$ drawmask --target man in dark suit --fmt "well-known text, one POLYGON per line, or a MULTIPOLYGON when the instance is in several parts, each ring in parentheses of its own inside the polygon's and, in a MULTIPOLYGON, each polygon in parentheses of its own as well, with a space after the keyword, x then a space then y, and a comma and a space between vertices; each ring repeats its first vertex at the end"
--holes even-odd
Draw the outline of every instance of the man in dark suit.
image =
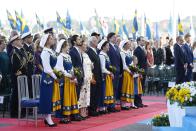
POLYGON ((99 106, 103 103, 105 102, 101 101, 100 96, 104 94, 101 93, 104 91, 100 90, 103 88, 101 87, 102 81, 102 74, 101 69, 100 60, 99 56, 97 52, 97 45, 98 41, 96 37, 97 36, 91 36, 90 39, 89 48, 87 49, 87 53, 94 66, 93 71, 92 69, 93 76, 93 80, 96 80, 93 82, 92 80, 91 84, 90 95, 90 100, 89 115, 92 116, 96 116, 99 114, 96 111, 96 110, 98 107, 99 106))
POLYGON ((187 60, 187 65, 188 63, 187 67, 187 71, 185 75, 185 82, 190 82, 192 80, 192 76, 193 62, 193 53, 191 47, 191 42, 190 44, 191 40, 191 36, 188 32, 184 37, 185 41, 186 41, 184 45, 183 46, 187 60))
POLYGON ((120 100, 120 96, 121 92, 120 92, 119 88, 121 88, 119 83, 120 81, 120 76, 122 73, 122 62, 120 54, 120 51, 118 46, 116 42, 116 34, 113 32, 112 32, 107 35, 107 39, 109 43, 109 49, 108 53, 107 53, 110 59, 111 65, 115 67, 116 68, 116 72, 114 74, 113 84, 114 90, 114 96, 117 102, 121 101, 120 100))
MULTIPOLYGON (((73 68, 77 68, 81 70, 82 74, 83 75, 84 75, 83 68, 83 60, 81 52, 81 49, 80 49, 82 45, 81 40, 80 42, 80 37, 77 35, 73 35, 71 39, 71 41, 73 48, 71 48, 69 54, 70 54, 73 66, 73 68)), ((82 85, 83 85, 83 81, 84 81, 83 77, 79 77, 81 78, 77 78, 78 83, 77 86, 76 90, 77 92, 77 96, 79 99, 80 94, 80 90, 82 85)))
POLYGON ((168 46, 165 47, 166 55, 166 63, 165 61, 166 65, 170 66, 170 65, 174 64, 174 58, 171 48, 173 45, 173 39, 171 39, 173 38, 169 39, 168 46))
POLYGON ((182 46, 183 46, 184 40, 182 36, 178 36, 176 39, 177 43, 174 46, 174 52, 175 60, 176 76, 176 84, 179 84, 184 82, 185 78, 185 72, 187 68, 186 57, 185 52, 182 46))
POLYGON ((24 54, 21 49, 22 49, 23 46, 22 43, 20 36, 16 35, 10 39, 10 43, 12 43, 13 49, 11 55, 11 61, 12 77, 12 87, 13 89, 11 97, 10 108, 11 117, 13 118, 17 118, 18 116, 18 92, 17 81, 17 77, 21 75, 26 75, 27 73, 27 60, 25 55, 24 57, 24 54))
POLYGON ((32 77, 34 69, 34 50, 32 46, 32 38, 33 38, 30 32, 26 32, 28 33, 24 33, 21 37, 23 41, 23 45, 24 53, 26 54, 27 60, 27 73, 28 81, 29 95, 31 99, 33 97, 32 90, 32 77))
MULTIPOLYGON (((139 68, 144 69, 146 73, 147 67, 147 54, 145 48, 144 50, 145 42, 144 38, 145 37, 141 36, 137 38, 137 42, 138 46, 134 51, 134 55, 136 56, 138 60, 138 64, 139 68)), ((141 95, 135 95, 134 104, 138 107, 146 107, 146 105, 143 105, 142 102, 141 95)), ((143 75, 142 83, 143 93, 145 90, 145 81, 146 75, 143 75)))

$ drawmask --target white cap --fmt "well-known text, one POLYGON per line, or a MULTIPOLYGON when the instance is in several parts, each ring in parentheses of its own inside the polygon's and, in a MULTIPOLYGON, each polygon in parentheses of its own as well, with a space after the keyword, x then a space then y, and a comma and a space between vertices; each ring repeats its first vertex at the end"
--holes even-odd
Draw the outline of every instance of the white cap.
POLYGON ((44 48, 45 45, 49 36, 49 34, 44 34, 41 39, 40 43, 40 47, 44 48))
POLYGON ((45 35, 46 34, 50 32, 53 32, 53 28, 51 27, 46 27, 44 30, 45 35))
POLYGON ((101 50, 103 43, 107 41, 104 39, 100 41, 97 46, 98 49, 101 50))
POLYGON ((122 40, 119 45, 119 48, 122 49, 123 49, 123 46, 128 42, 130 41, 128 40, 122 40))
POLYGON ((23 39, 24 39, 29 36, 33 36, 31 34, 31 32, 25 32, 27 33, 23 33, 21 37, 23 39))
POLYGON ((12 39, 11 37, 9 43, 10 41, 10 43, 14 41, 19 38, 21 37, 18 35, 13 36, 12 39))
POLYGON ((57 44, 56 52, 59 53, 60 53, 62 46, 65 41, 63 38, 62 40, 60 40, 57 44))

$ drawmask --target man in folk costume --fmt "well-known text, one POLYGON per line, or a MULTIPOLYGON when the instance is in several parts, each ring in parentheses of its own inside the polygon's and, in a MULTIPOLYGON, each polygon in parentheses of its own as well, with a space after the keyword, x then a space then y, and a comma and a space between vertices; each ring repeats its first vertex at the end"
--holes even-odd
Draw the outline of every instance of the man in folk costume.
POLYGON ((23 46, 25 54, 26 52, 27 62, 27 73, 28 81, 29 95, 31 99, 33 97, 32 90, 32 77, 34 70, 34 52, 32 40, 33 38, 30 32, 26 32, 28 33, 24 33, 21 37, 23 41, 23 46))
POLYGON ((13 49, 12 48, 11 59, 10 57, 11 61, 12 75, 12 86, 13 90, 11 98, 10 106, 11 112, 10 110, 11 116, 11 117, 15 118, 18 117, 18 96, 17 77, 21 75, 26 75, 27 71, 27 61, 26 57, 23 52, 22 49, 23 47, 21 39, 19 35, 16 35, 11 38, 9 43, 12 43, 13 49))
MULTIPOLYGON (((111 63, 112 66, 116 68, 116 72, 114 74, 113 84, 114 88, 114 95, 116 102, 117 105, 118 103, 119 105, 120 101, 121 88, 119 82, 120 84, 120 75, 122 75, 122 62, 120 54, 120 51, 118 45, 116 43, 116 34, 112 32, 108 34, 107 39, 109 43, 109 47, 110 47, 108 52, 107 53, 110 59, 111 63)), ((120 110, 116 110, 113 106, 110 110, 112 111, 110 112, 117 112, 120 110)))

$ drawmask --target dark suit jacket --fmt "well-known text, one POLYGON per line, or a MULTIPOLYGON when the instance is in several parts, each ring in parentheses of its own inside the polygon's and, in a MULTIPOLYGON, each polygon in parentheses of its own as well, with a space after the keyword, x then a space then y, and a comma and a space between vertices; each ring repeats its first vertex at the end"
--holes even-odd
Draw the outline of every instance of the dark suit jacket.
POLYGON ((177 43, 174 45, 174 51, 175 61, 175 65, 176 69, 184 69, 184 65, 186 62, 187 61, 184 49, 182 48, 184 47, 180 47, 177 43))
POLYGON ((186 44, 184 44, 183 47, 184 51, 185 49, 185 54, 187 59, 186 59, 188 64, 193 63, 193 53, 190 47, 186 44))
POLYGON ((28 61, 27 62, 27 67, 28 73, 27 71, 28 76, 32 77, 30 76, 33 74, 34 68, 34 51, 32 46, 27 46, 25 43, 23 47, 25 52, 27 56, 26 56, 28 61))
POLYGON ((108 53, 107 53, 110 59, 111 65, 116 67, 117 71, 116 72, 117 74, 121 74, 122 72, 122 60, 120 55, 120 51, 119 51, 118 46, 116 51, 113 46, 110 44, 108 45, 110 46, 109 49, 108 53))
POLYGON ((98 85, 99 83, 101 86, 102 78, 101 68, 99 55, 94 52, 93 49, 89 48, 88 48, 86 53, 87 53, 90 59, 94 65, 94 67, 92 71, 95 79, 98 85))
MULTIPOLYGON (((80 68, 82 72, 82 75, 84 76, 83 65, 83 59, 80 59, 83 57, 80 57, 80 55, 76 48, 74 47, 72 48, 71 49, 69 53, 71 57, 73 67, 78 68, 80 68)), ((84 78, 83 80, 84 77, 82 77, 82 79, 78 79, 78 83, 80 87, 83 83, 84 78)))
POLYGON ((147 67, 147 56, 143 49, 139 46, 134 50, 134 55, 136 56, 138 60, 138 64, 139 68, 141 68, 146 69, 147 67))
POLYGON ((174 64, 174 57, 170 48, 170 46, 166 46, 168 47, 165 47, 166 55, 166 65, 169 65, 174 64))

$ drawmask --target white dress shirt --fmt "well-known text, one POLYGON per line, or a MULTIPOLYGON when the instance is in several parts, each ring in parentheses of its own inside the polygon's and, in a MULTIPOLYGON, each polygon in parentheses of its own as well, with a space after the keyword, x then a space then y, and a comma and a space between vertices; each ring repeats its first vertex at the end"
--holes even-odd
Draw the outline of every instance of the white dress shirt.
POLYGON ((110 71, 109 72, 106 68, 106 57, 108 57, 109 58, 107 54, 105 52, 101 51, 99 55, 100 59, 101 66, 102 72, 102 73, 111 74, 110 71))
POLYGON ((123 64, 123 70, 125 70, 129 72, 130 72, 129 68, 126 63, 126 56, 130 56, 130 52, 128 51, 126 51, 122 49, 120 53, 123 64))
POLYGON ((59 71, 63 72, 64 76, 71 78, 73 76, 71 74, 67 72, 64 68, 64 64, 63 63, 64 59, 69 62, 71 62, 71 57, 67 54, 60 53, 60 54, 57 58, 57 62, 54 68, 58 71, 59 71))
POLYGON ((97 52, 95 48, 91 47, 90 48, 97 54, 97 52))
POLYGON ((56 75, 55 75, 51 66, 50 65, 50 56, 55 54, 53 52, 51 49, 44 47, 42 53, 41 54, 41 58, 43 66, 43 71, 48 74, 55 79, 57 79, 56 75))

